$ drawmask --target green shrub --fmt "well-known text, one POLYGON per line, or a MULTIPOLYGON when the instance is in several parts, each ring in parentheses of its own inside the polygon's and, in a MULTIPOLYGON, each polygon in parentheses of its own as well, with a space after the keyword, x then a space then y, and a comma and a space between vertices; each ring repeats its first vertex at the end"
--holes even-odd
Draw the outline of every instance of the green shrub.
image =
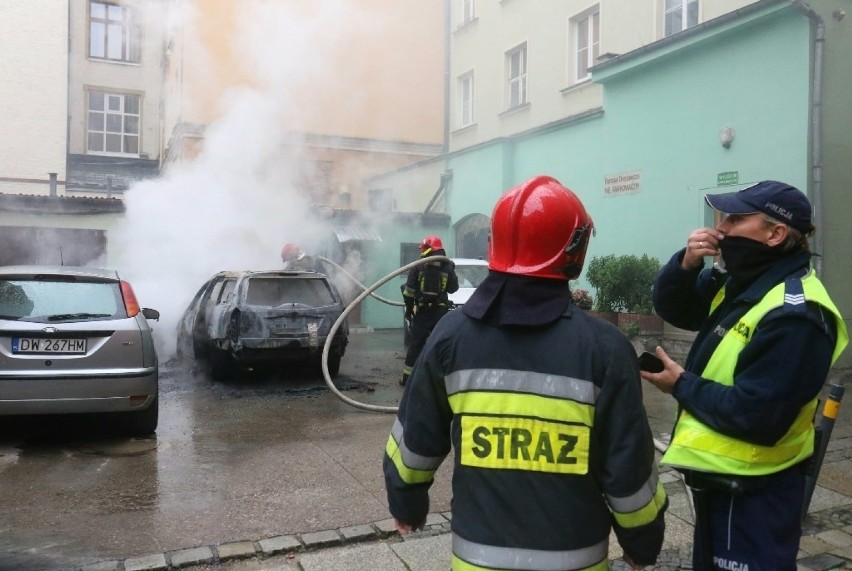
POLYGON ((655 278, 660 268, 660 260, 643 255, 639 257, 632 255, 594 257, 589 264, 585 279, 596 289, 595 306, 596 311, 610 311, 649 314, 653 313, 652 298, 652 289, 655 278))

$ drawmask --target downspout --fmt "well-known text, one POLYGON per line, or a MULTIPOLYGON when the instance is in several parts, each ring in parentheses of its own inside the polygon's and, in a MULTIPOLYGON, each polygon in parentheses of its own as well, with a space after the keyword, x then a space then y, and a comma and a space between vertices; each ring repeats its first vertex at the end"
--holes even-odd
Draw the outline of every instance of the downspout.
MULTIPOLYGON (((67 31, 68 36, 67 40, 66 85, 66 137, 64 175, 65 180, 64 195, 68 193, 69 166, 69 162, 71 146, 71 137, 72 107, 71 99, 72 79, 72 37, 73 33, 72 26, 73 22, 72 17, 72 5, 71 0, 68 0, 67 9, 68 24, 67 31)), ((88 102, 87 101, 88 94, 84 89, 84 99, 83 106, 87 109, 88 102)), ((88 121, 88 117, 84 120, 88 121)))
POLYGON ((823 272, 824 233, 822 226, 823 220, 822 159, 822 125, 821 116, 823 100, 823 64, 825 37, 825 25, 821 16, 802 0, 793 0, 792 5, 810 19, 816 27, 813 49, 813 58, 812 65, 813 71, 811 109, 812 117, 811 140, 811 177, 812 199, 816 229, 812 243, 812 248, 814 253, 813 264, 816 274, 821 277, 823 272))

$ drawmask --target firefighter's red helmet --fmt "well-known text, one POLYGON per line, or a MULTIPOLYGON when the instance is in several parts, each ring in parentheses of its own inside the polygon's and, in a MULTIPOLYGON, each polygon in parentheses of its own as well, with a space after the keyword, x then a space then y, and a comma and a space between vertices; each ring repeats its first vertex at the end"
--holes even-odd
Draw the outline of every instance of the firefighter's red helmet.
POLYGON ((492 213, 491 232, 489 247, 489 267, 493 270, 513 274, 564 280, 576 279, 581 273, 590 236, 594 228, 593 221, 576 195, 550 176, 537 176, 506 192, 498 201, 492 213))
POLYGON ((281 254, 282 261, 290 261, 298 259, 302 252, 301 248, 297 245, 292 243, 287 243, 282 247, 281 254))
POLYGON ((419 245, 421 252, 434 251, 434 250, 443 249, 443 245, 441 240, 439 236, 435 235, 430 235, 425 237, 419 245))

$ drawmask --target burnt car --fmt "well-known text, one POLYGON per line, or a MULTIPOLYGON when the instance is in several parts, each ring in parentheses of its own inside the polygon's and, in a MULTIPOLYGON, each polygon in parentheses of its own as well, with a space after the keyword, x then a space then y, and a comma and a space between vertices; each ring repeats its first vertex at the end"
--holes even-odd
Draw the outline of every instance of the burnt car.
MULTIPOLYGON (((253 370, 257 368, 290 367, 307 364, 321 371, 322 352, 331 328, 345 308, 338 290, 327 276, 319 272, 270 270, 266 271, 225 271, 217 273, 200 288, 186 310, 178 326, 177 355, 179 359, 196 359, 214 380, 233 376, 239 369, 253 370)), ((348 343, 349 325, 344 322, 335 335, 328 355, 328 369, 331 376, 336 376, 348 343)))
POLYGON ((115 419, 121 432, 134 436, 145 436, 155 432, 158 424, 158 361, 149 320, 159 320, 159 311, 140 307, 131 285, 114 270, 64 266, 0 266, 0 416, 35 415, 73 415, 85 413, 107 413, 115 419))

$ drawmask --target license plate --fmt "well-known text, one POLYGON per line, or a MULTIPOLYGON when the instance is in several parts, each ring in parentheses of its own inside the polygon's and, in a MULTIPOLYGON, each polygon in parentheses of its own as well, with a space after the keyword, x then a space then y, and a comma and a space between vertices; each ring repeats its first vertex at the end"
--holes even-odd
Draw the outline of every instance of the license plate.
POLYGON ((13 338, 12 343, 12 352, 17 354, 22 353, 70 354, 81 354, 86 352, 87 344, 87 339, 83 338, 72 339, 64 338, 13 338))

